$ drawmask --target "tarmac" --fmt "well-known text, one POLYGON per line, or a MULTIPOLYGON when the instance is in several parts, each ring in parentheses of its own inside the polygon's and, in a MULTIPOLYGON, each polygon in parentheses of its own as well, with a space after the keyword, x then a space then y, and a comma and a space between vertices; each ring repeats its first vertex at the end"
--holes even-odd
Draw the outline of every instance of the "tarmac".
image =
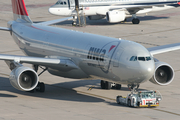
MULTIPOLYGON (((102 90, 100 87, 100 80, 80 80, 63 78, 51 75, 47 71, 40 76, 40 81, 44 82, 47 90, 43 93, 38 92, 32 93, 19 91, 12 87, 9 81, 10 70, 4 61, 0 61, 0 120, 30 120, 34 119, 39 120, 71 120, 69 119, 78 120, 102 120, 117 119, 130 120, 128 119, 139 120, 143 119, 148 120, 156 119, 155 120, 180 120, 180 95, 179 90, 180 80, 180 50, 171 52, 155 55, 154 57, 169 64, 174 68, 175 74, 174 81, 167 86, 162 86, 156 85, 148 81, 140 85, 140 90, 157 90, 162 94, 163 98, 159 107, 151 108, 133 108, 117 104, 115 101, 116 96, 119 95, 125 96, 130 92, 126 85, 122 85, 122 90, 117 90, 113 89, 109 90, 102 90), (89 88, 93 88, 90 91, 89 88)), ((176 43, 180 42, 180 27, 179 23, 180 17, 180 6, 179 8, 145 14, 138 16, 141 21, 139 25, 133 25, 131 22, 131 18, 125 23, 120 23, 114 24, 108 23, 105 19, 101 20, 91 21, 87 19, 87 26, 83 27, 74 27, 71 25, 72 21, 66 21, 52 26, 59 27, 91 33, 134 41, 143 45, 147 48, 162 45, 176 43)), ((48 8, 58 0, 37 0, 39 1, 31 0, 25 0, 30 18, 35 22, 39 22, 44 21, 62 18, 62 17, 52 15, 48 12, 48 8)), ((4 31, 0 31, 0 54, 24 55, 16 45, 9 32, 4 31)), ((6 27, 9 20, 12 20, 11 1, 0 0, 0 27, 6 27)))

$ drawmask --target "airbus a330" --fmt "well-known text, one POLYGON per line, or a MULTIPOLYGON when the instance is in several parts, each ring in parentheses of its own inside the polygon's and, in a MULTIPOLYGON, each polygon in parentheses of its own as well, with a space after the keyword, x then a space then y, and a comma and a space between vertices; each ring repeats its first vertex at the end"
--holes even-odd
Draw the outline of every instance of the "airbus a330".
POLYGON ((86 33, 74 31, 66 29, 53 27, 48 25, 54 24, 71 18, 67 18, 61 19, 38 23, 33 23, 28 15, 24 1, 25 0, 12 0, 12 4, 13 16, 14 20, 8 22, 8 27, 0 27, 0 31, 1 30, 9 31, 13 38, 16 43, 26 56, 20 56, 5 54, 0 54, 0 60, 4 60, 10 68, 11 72, 9 78, 10 82, 14 88, 23 91, 30 91, 34 90, 38 88, 42 93, 46 90, 43 82, 39 82, 39 76, 37 75, 37 71, 39 66, 44 66, 50 74, 67 78, 82 79, 101 79, 101 87, 104 89, 110 89, 112 85, 119 89, 121 88, 121 84, 125 84, 132 88, 134 88, 144 82, 150 80, 152 83, 160 85, 166 85, 170 84, 173 80, 174 76, 174 71, 172 67, 168 64, 160 61, 154 58, 153 55, 180 49, 180 43, 173 44, 149 48, 147 49, 141 45, 137 43, 131 41, 97 35, 86 33), (23 63, 28 63, 33 65, 35 67, 32 68, 24 66, 23 63))

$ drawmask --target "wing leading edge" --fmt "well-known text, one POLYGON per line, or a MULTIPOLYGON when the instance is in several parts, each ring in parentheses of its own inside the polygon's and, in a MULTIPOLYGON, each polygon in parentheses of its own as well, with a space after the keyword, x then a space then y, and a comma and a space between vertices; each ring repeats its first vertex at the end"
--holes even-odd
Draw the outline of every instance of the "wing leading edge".
POLYGON ((70 69, 78 69, 78 65, 77 67, 75 63, 74 65, 74 62, 67 58, 68 59, 62 59, 46 58, 37 57, 23 56, 18 56, 12 55, 0 54, 0 60, 10 61, 14 61, 20 63, 27 63, 31 64, 40 65, 48 67, 58 67, 56 68, 66 67, 70 69))
POLYGON ((11 31, 11 29, 6 27, 0 27, 0 30, 9 31, 11 31))
POLYGON ((177 50, 179 50, 180 48, 180 43, 176 43, 174 44, 164 45, 150 48, 147 48, 147 50, 152 54, 150 55, 154 55, 158 54, 172 51, 177 50))
POLYGON ((68 18, 63 18, 49 21, 37 23, 37 24, 41 25, 45 25, 46 26, 58 23, 69 20, 72 20, 74 18, 72 17, 66 17, 68 18))

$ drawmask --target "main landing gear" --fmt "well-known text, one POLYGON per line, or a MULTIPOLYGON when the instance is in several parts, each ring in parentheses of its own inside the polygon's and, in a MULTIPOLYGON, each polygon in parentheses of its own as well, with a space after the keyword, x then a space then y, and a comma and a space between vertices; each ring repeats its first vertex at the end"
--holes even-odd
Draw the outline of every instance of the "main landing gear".
POLYGON ((120 84, 116 84, 111 82, 101 80, 101 88, 103 89, 107 89, 108 90, 112 88, 117 89, 121 89, 121 85, 120 84))
MULTIPOLYGON (((32 93, 36 91, 39 92, 45 92, 45 84, 42 82, 38 82, 38 84, 36 88, 30 91, 31 93, 32 91, 32 93)), ((37 72, 39 67, 38 65, 34 65, 32 66, 35 71, 37 72)), ((42 68, 40 65, 41 70, 42 69, 44 70, 39 74, 37 75, 39 76, 47 70, 47 68, 42 68)))
POLYGON ((139 24, 140 22, 140 21, 136 16, 136 14, 133 14, 132 17, 133 17, 132 22, 134 24, 139 24))
POLYGON ((77 16, 73 16, 73 19, 72 26, 77 26, 77 16))
POLYGON ((133 18, 132 23, 135 24, 139 24, 140 22, 141 21, 137 18, 133 18))

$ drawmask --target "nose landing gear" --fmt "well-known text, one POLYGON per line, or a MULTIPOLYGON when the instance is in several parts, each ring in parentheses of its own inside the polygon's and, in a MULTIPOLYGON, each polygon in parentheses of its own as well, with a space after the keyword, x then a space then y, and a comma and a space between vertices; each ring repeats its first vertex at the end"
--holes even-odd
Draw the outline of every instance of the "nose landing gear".
POLYGON ((129 84, 127 85, 129 89, 130 89, 132 93, 138 91, 139 85, 140 84, 129 84))

